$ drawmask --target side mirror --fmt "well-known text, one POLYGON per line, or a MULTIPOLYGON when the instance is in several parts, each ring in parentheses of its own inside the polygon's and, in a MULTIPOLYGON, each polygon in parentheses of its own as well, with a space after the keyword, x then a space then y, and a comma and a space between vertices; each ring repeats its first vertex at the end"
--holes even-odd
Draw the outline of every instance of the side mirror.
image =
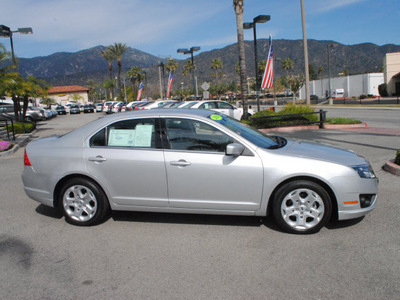
POLYGON ((225 152, 227 156, 240 156, 244 152, 245 148, 243 145, 235 143, 231 143, 226 146, 226 150, 225 152))

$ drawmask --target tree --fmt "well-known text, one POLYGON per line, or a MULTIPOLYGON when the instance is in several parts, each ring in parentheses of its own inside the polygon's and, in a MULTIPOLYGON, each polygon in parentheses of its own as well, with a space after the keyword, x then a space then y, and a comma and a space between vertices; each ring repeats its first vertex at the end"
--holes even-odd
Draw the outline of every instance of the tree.
POLYGON ((141 82, 143 78, 143 71, 140 67, 136 66, 134 66, 125 74, 130 78, 132 89, 132 94, 133 92, 132 99, 135 99, 135 89, 136 91, 135 84, 137 82, 141 82))
POLYGON ((109 96, 112 100, 113 99, 113 95, 112 91, 115 85, 115 84, 114 80, 113 80, 108 79, 103 82, 103 88, 107 90, 108 92, 109 90, 109 94, 106 93, 107 97, 108 100, 109 96))
POLYGON ((122 60, 123 54, 128 50, 128 46, 126 44, 118 43, 113 43, 115 44, 108 47, 110 51, 117 60, 118 64, 118 87, 121 93, 121 87, 122 85, 121 80, 122 60))
POLYGON ((84 99, 81 95, 77 94, 73 94, 71 95, 67 98, 75 101, 83 100, 84 99))
POLYGON ((238 45, 239 55, 240 77, 240 81, 242 98, 243 110, 244 114, 243 118, 247 120, 248 118, 247 98, 248 90, 247 92, 246 77, 245 54, 244 38, 243 33, 243 20, 244 0, 233 0, 233 3, 236 16, 237 31, 238 45))
POLYGON ((293 70, 294 65, 294 61, 288 58, 286 58, 282 63, 282 67, 285 71, 286 70, 288 76, 290 75, 292 70, 293 70))
POLYGON ((7 72, 12 68, 13 68, 13 65, 6 65, 6 62, 11 58, 11 54, 10 53, 6 51, 6 49, 3 44, 0 43, 0 76, 1 76, 7 72))
POLYGON ((173 59, 171 57, 165 65, 165 66, 169 73, 170 72, 172 71, 173 73, 178 67, 178 63, 173 59))
MULTIPOLYGON (((107 47, 106 50, 102 51, 101 52, 100 56, 104 58, 108 63, 109 73, 109 80, 113 80, 113 74, 112 63, 115 58, 115 57, 113 53, 110 49, 110 47, 107 47)), ((114 97, 114 86, 110 87, 111 98, 113 99, 114 97)))
POLYGON ((211 69, 214 69, 215 71, 215 76, 216 82, 218 85, 218 77, 221 77, 222 73, 218 72, 220 70, 223 68, 223 64, 221 60, 222 59, 217 58, 217 59, 212 60, 211 65, 211 69))
POLYGON ((187 60, 184 66, 185 71, 186 69, 187 74, 189 74, 189 89, 191 89, 192 75, 192 70, 196 68, 196 65, 192 64, 192 61, 191 60, 187 60))
POLYGON ((302 74, 300 74, 296 76, 293 76, 289 79, 291 91, 293 92, 293 102, 296 94, 304 84, 305 80, 305 76, 302 74))
POLYGON ((314 65, 310 64, 309 65, 309 79, 312 80, 316 80, 318 77, 317 71, 315 69, 314 65))

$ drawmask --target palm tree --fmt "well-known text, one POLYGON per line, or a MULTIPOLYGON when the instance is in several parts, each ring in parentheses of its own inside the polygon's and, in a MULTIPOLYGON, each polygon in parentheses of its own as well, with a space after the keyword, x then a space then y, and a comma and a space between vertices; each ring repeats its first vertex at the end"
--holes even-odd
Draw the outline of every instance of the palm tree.
POLYGON ((196 68, 196 65, 192 64, 192 61, 191 60, 187 60, 184 66, 184 68, 187 72, 189 75, 189 89, 191 90, 192 73, 192 70, 196 68))
POLYGON ((293 69, 294 65, 294 61, 288 58, 286 58, 282 63, 282 67, 285 71, 286 70, 288 77, 290 74, 290 73, 293 69))
MULTIPOLYGON (((112 63, 115 58, 114 54, 111 52, 110 47, 107 47, 106 50, 102 51, 101 50, 100 56, 104 58, 108 63, 109 71, 109 80, 113 80, 113 76, 112 63)), ((114 89, 113 85, 110 89, 111 94, 111 98, 114 99, 114 89)))
POLYGON ((217 83, 218 81, 218 76, 221 74, 217 71, 223 68, 223 64, 221 60, 222 59, 217 58, 217 59, 212 60, 211 65, 211 69, 214 69, 215 71, 215 76, 217 83))
MULTIPOLYGON (((125 74, 130 78, 132 86, 132 93, 136 92, 135 91, 135 83, 137 82, 141 82, 141 81, 143 77, 143 71, 140 67, 134 66, 125 74)), ((135 97, 132 98, 135 99, 135 97)))
POLYGON ((246 83, 246 75, 245 56, 245 52, 243 32, 243 20, 244 0, 233 0, 233 3, 236 16, 237 30, 238 44, 239 56, 240 76, 240 80, 242 96, 243 109, 244 113, 243 118, 246 119, 248 118, 247 101, 247 92, 248 94, 246 83))
POLYGON ((121 93, 121 79, 122 61, 122 57, 124 53, 128 50, 128 46, 126 44, 118 43, 113 43, 115 44, 108 47, 111 52, 117 60, 118 64, 118 87, 121 93))
POLYGON ((173 59, 171 57, 165 65, 166 69, 170 72, 172 71, 173 73, 178 67, 178 63, 173 59))

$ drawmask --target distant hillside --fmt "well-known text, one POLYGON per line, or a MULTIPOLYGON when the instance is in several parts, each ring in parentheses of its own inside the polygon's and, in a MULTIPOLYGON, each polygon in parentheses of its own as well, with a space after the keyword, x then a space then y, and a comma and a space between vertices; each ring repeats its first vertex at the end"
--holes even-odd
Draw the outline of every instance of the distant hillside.
MULTIPOLYGON (((108 63, 100 56, 100 52, 105 49, 104 45, 72 53, 57 53, 44 57, 37 57, 29 59, 20 58, 19 72, 23 75, 31 75, 44 79, 53 85, 65 85, 76 84, 85 85, 89 79, 99 83, 108 77, 108 63)), ((327 52, 327 46, 332 43, 334 48, 330 48, 331 62, 331 76, 336 76, 346 68, 350 74, 356 74, 372 72, 379 72, 383 66, 383 60, 385 53, 400 52, 400 46, 391 44, 380 46, 368 43, 353 45, 345 45, 332 41, 324 41, 308 40, 309 56, 309 63, 313 65, 316 71, 320 66, 324 68, 323 77, 328 77, 327 52)), ((221 81, 228 82, 236 79, 235 66, 238 60, 238 53, 237 44, 233 44, 223 48, 201 53, 195 56, 196 73, 200 86, 203 81, 212 81, 210 74, 214 71, 211 68, 211 61, 216 58, 221 58, 223 65, 221 81)), ((293 74, 302 73, 304 68, 303 47, 303 40, 281 40, 273 40, 275 63, 275 73, 277 77, 285 74, 280 62, 288 57, 294 61, 294 67, 293 74)), ((130 47, 123 58, 123 70, 128 70, 133 66, 138 66, 148 71, 148 84, 158 86, 158 57, 152 55, 130 47)), ((252 41, 247 41, 245 45, 246 53, 247 76, 254 76, 254 50, 252 41)), ((178 60, 179 67, 174 76, 175 88, 179 87, 181 82, 185 82, 185 87, 190 78, 183 78, 182 72, 185 59, 178 60)), ((258 61, 266 60, 268 49, 268 41, 261 38, 258 42, 258 61)), ((117 65, 115 61, 113 68, 115 75, 117 72, 117 65)), ((182 55, 182 58, 190 58, 182 55)))

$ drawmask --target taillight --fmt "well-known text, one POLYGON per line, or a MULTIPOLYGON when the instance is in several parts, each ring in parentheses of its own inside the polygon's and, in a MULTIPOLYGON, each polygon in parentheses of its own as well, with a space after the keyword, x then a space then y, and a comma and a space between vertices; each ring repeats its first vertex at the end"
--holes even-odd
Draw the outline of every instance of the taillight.
POLYGON ((31 166, 31 164, 27 154, 26 149, 24 151, 24 166, 31 166))

